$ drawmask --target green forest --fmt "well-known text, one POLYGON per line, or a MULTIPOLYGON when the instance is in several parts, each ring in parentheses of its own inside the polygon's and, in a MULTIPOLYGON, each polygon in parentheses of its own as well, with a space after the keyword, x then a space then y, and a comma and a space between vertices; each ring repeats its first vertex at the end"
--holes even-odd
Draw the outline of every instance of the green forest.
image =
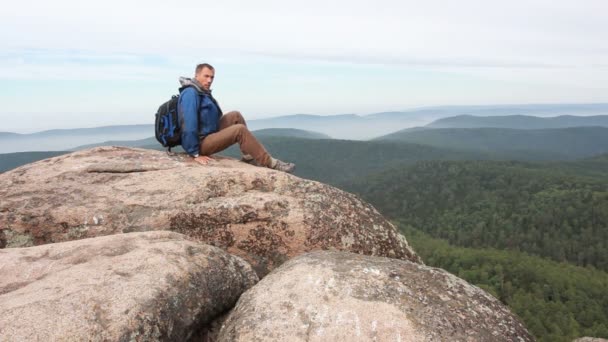
POLYGON ((561 170, 554 166, 517 162, 473 161, 461 162, 439 161, 426 161, 402 168, 390 170, 345 186, 350 190, 358 193, 373 204, 384 214, 458 246, 469 247, 488 247, 526 252, 561 262, 568 262, 580 266, 592 266, 608 272, 608 176, 579 176, 568 170, 561 170))
POLYGON ((602 155, 594 158, 573 162, 539 163, 508 161, 422 161, 345 182, 342 187, 358 194, 371 203, 386 216, 395 221, 414 248, 428 265, 442 268, 490 292, 517 313, 539 341, 570 341, 580 336, 608 337, 608 189, 608 156, 602 155))
POLYGON ((428 265, 442 268, 489 292, 506 304, 523 320, 530 332, 543 342, 570 341, 581 336, 608 337, 608 273, 591 268, 578 267, 567 263, 559 263, 528 255, 524 253, 484 248, 468 248, 456 247, 443 240, 432 238, 427 234, 400 223, 400 227, 414 248, 428 265))
POLYGON ((388 140, 415 143, 438 147, 465 150, 471 150, 490 151, 506 153, 534 153, 536 160, 574 159, 593 156, 599 154, 608 152, 608 127, 574 127, 550 129, 516 129, 485 127, 483 128, 447 128, 412 130, 405 130, 377 138, 377 140, 388 140))

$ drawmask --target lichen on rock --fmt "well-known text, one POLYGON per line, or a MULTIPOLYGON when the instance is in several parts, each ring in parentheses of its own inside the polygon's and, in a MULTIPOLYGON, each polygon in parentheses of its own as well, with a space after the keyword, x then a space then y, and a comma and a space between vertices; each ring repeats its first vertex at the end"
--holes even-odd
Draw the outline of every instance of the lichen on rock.
POLYGON ((120 233, 156 230, 170 230, 184 234, 194 240, 220 247, 247 260, 261 277, 292 257, 311 250, 340 250, 421 262, 400 233, 370 205, 353 195, 330 186, 266 168, 256 167, 228 158, 217 157, 216 161, 204 167, 181 155, 169 155, 160 151, 121 147, 97 147, 26 165, 0 175, 0 227, 2 248, 37 245, 120 233))
POLYGON ((0 249, 0 341, 15 341, 58 340, 73 341, 185 341, 198 330, 232 307, 242 292, 259 280, 252 268, 240 258, 231 255, 218 248, 189 241, 183 235, 166 231, 122 234, 25 248, 0 249))
POLYGON ((301 255, 290 260, 272 272, 241 296, 236 306, 227 317, 219 334, 218 341, 427 341, 534 341, 519 319, 495 298, 478 288, 442 270, 407 261, 380 257, 373 257, 344 252, 317 251, 301 255))

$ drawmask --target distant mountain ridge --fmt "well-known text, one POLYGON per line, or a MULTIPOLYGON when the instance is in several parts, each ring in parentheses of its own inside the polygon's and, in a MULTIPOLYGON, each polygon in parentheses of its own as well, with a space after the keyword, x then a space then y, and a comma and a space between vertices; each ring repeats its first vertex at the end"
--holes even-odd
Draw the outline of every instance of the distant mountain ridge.
POLYGON ((529 104, 497 105, 468 105, 446 106, 424 107, 410 110, 409 112, 440 112, 444 114, 452 113, 449 115, 442 115, 442 117, 461 115, 491 116, 522 115, 528 115, 545 117, 548 116, 573 115, 583 116, 594 115, 603 115, 608 114, 608 103, 589 103, 585 104, 529 104))
POLYGON ((0 153, 24 152, 29 151, 57 151, 68 150, 76 146, 87 144, 99 143, 110 140, 123 141, 134 140, 146 138, 154 135, 154 129, 153 125, 118 125, 116 126, 108 126, 89 128, 67 129, 58 129, 26 134, 8 133, 0 134, 0 153))
POLYGON ((9 132, 0 132, 0 139, 4 137, 15 137, 20 135, 21 134, 9 132))
POLYGON ((57 156, 64 154, 69 153, 68 151, 52 151, 50 152, 20 152, 4 154, 0 154, 0 173, 16 168, 23 165, 35 162, 40 160, 57 156))
POLYGON ((153 125, 143 124, 138 124, 134 125, 116 125, 95 127, 83 128, 61 129, 54 129, 31 133, 0 132, 0 139, 4 136, 34 137, 51 136, 79 135, 86 134, 100 134, 115 133, 122 134, 126 132, 136 132, 147 131, 148 133, 153 132, 153 125))
POLYGON ((140 147, 144 146, 157 145, 159 148, 162 147, 157 141, 155 137, 149 137, 149 138, 134 140, 113 140, 96 143, 77 146, 69 149, 73 151, 81 150, 95 147, 100 146, 115 146, 136 147, 140 147))
POLYGON ((326 134, 311 131, 292 128, 267 128, 263 129, 255 130, 252 133, 257 137, 268 137, 272 136, 277 137, 288 137, 310 139, 332 139, 332 137, 326 134))
POLYGON ((404 111, 399 120, 389 119, 376 119, 372 117, 363 116, 352 114, 330 115, 326 116, 305 114, 290 115, 264 119, 248 120, 248 126, 253 130, 257 130, 271 128, 294 128, 322 133, 336 139, 365 140, 394 131, 396 127, 403 128, 430 122, 430 120, 421 120, 418 118, 409 117, 404 111))
MULTIPOLYGON (((328 183, 334 185, 348 178, 359 176, 379 171, 387 167, 412 163, 420 160, 439 159, 456 160, 481 159, 488 158, 487 153, 479 152, 457 151, 401 142, 383 141, 351 141, 343 140, 299 138, 275 136, 260 136, 260 140, 273 156, 280 159, 297 163, 295 175, 312 179, 322 179, 328 183)), ((17 165, 11 161, 18 158, 30 158, 28 162, 41 159, 47 157, 33 158, 39 154, 35 152, 22 152, 9 154, 0 154, 0 169, 5 171, 16 166, 25 164, 25 161, 17 165), (8 163, 12 167, 2 167, 8 163)), ((162 146, 152 138, 139 140, 140 143, 150 142, 150 144, 135 146, 142 148, 162 150, 162 146)), ((219 154, 239 158, 240 154, 237 144, 219 154)))
MULTIPOLYGON (((446 106, 417 108, 403 111, 382 112, 363 115, 350 114, 330 115, 297 114, 247 121, 251 131, 271 128, 290 128, 316 132, 327 135, 335 139, 366 140, 386 135, 403 129, 427 125, 438 119, 463 115, 489 116, 520 115, 552 116, 567 115, 608 115, 608 104, 513 105, 481 106, 446 106)), ((150 137, 154 133, 153 118, 150 118, 150 124, 108 126, 96 128, 59 129, 27 134, 0 133, 0 153, 28 151, 43 151, 66 150, 78 146, 113 141, 139 140, 150 137)))
POLYGON ((290 115, 249 121, 250 126, 254 129, 281 127, 291 127, 315 131, 327 134, 334 138, 340 139, 363 140, 375 138, 401 129, 427 125, 438 119, 463 115, 490 116, 522 115, 543 117, 550 116, 579 115, 608 115, 608 103, 601 103, 597 104, 542 104, 520 105, 491 105, 469 106, 447 106, 425 107, 402 111, 381 112, 364 115, 348 114, 324 116, 305 114, 290 115))
POLYGON ((485 116, 461 115, 460 116, 450 117, 439 119, 425 126, 428 128, 479 128, 486 127, 520 129, 545 129, 575 127, 584 127, 597 126, 608 127, 608 115, 580 116, 565 115, 553 117, 540 117, 524 115, 496 116, 489 117, 485 116))
POLYGON ((444 148, 500 152, 513 151, 532 151, 551 153, 553 157, 562 156, 554 159, 564 159, 588 157, 608 152, 608 127, 573 127, 567 128, 529 130, 502 128, 442 128, 417 130, 407 129, 374 139, 378 141, 387 140, 421 144, 444 148))
MULTIPOLYGON (((322 133, 286 128, 280 129, 265 129, 254 131, 253 132, 255 136, 260 138, 269 137, 285 137, 311 139, 330 139, 332 138, 322 133)), ((161 148, 161 145, 157 141, 155 137, 151 137, 143 139, 122 141, 113 140, 101 142, 101 143, 88 144, 70 148, 70 150, 80 150, 100 146, 123 146, 130 147, 161 148)), ((179 146, 171 150, 181 151, 181 147, 179 146)))

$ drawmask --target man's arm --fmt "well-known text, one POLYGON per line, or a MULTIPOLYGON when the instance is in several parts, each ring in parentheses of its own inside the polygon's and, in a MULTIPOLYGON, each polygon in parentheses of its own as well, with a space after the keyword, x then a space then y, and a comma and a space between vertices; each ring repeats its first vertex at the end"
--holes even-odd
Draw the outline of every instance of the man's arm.
POLYGON ((179 100, 179 109, 182 117, 181 130, 181 140, 183 149, 192 157, 198 157, 199 153, 199 148, 200 142, 198 128, 199 123, 198 118, 199 97, 194 88, 187 88, 182 91, 179 100))

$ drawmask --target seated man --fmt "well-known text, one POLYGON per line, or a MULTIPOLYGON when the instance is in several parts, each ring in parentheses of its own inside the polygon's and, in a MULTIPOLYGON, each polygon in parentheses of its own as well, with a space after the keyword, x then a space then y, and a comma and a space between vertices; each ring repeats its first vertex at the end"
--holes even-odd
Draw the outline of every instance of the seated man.
POLYGON ((264 147, 250 132, 242 115, 236 110, 223 115, 218 103, 212 96, 210 87, 214 79, 215 69, 210 65, 205 63, 197 65, 194 79, 180 77, 181 86, 178 107, 178 116, 181 124, 182 132, 181 139, 184 150, 199 163, 206 164, 211 160, 210 156, 227 148, 238 141, 243 156, 243 160, 256 165, 291 173, 296 166, 292 163, 287 163, 271 157, 264 147))

